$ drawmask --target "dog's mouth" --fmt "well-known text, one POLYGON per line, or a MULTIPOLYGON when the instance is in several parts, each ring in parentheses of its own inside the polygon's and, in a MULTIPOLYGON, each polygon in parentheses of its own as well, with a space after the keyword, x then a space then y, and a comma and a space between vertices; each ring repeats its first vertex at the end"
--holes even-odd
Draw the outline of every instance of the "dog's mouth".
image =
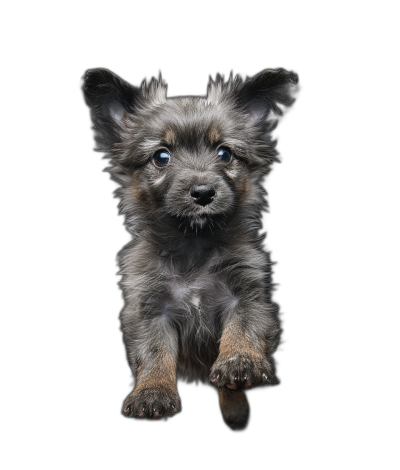
POLYGON ((188 229, 196 232, 201 231, 207 230, 212 232, 221 228, 225 225, 223 218, 221 214, 205 213, 199 213, 201 214, 189 215, 177 215, 173 216, 174 223, 180 230, 187 231, 188 229))

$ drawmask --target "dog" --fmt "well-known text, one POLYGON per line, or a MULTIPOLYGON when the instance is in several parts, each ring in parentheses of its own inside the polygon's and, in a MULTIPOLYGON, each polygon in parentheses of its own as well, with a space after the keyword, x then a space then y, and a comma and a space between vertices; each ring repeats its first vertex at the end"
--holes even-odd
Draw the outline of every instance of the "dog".
POLYGON ((278 156, 271 133, 278 121, 270 116, 281 116, 283 106, 291 106, 298 81, 297 74, 281 69, 267 69, 245 80, 231 73, 227 80, 219 74, 209 81, 206 96, 167 97, 167 86, 161 75, 134 87, 106 68, 89 69, 84 76, 84 98, 91 111, 98 151, 104 152, 109 159, 108 171, 118 186, 119 210, 133 239, 118 253, 124 305, 120 318, 127 358, 135 379, 135 387, 123 402, 122 413, 128 417, 156 419, 173 416, 182 409, 177 387, 177 375, 187 380, 210 381, 218 390, 223 420, 233 429, 243 429, 248 422, 249 408, 245 390, 255 386, 278 384, 273 355, 279 343, 281 330, 277 304, 272 301, 271 260, 263 245, 261 216, 267 205, 263 181, 278 156))

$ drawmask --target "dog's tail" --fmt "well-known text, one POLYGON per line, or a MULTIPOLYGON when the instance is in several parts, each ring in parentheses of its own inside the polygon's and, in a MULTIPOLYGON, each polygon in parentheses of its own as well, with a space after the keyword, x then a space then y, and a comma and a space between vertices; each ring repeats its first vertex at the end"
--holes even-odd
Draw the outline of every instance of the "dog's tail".
POLYGON ((226 424, 233 430, 240 430, 246 427, 248 420, 250 411, 249 404, 244 391, 232 391, 225 389, 219 389, 219 402, 223 418, 226 424))

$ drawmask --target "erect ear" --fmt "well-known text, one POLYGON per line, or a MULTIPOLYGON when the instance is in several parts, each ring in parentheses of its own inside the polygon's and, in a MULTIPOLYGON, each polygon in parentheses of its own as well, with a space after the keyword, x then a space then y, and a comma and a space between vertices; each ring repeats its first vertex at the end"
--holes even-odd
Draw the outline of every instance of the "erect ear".
POLYGON ((277 104, 282 104, 289 107, 294 101, 292 94, 298 81, 298 74, 281 69, 266 69, 252 77, 246 79, 238 88, 236 92, 236 97, 239 105, 247 111, 252 119, 256 121, 264 121, 267 117, 271 110, 278 115, 282 115, 282 110, 277 104))
POLYGON ((91 111, 91 115, 95 131, 95 139, 98 145, 98 150, 105 151, 109 151, 114 143, 120 141, 120 135, 125 126, 128 113, 133 113, 140 94, 140 89, 132 86, 110 71, 103 68, 87 70, 83 78, 84 80, 83 89, 85 100, 91 111))

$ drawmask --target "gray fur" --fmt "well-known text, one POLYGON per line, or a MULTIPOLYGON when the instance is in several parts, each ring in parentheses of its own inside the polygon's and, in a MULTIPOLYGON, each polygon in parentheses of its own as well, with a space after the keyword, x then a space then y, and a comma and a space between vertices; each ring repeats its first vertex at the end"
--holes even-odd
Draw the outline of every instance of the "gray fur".
POLYGON ((133 238, 120 252, 118 256, 125 305, 120 316, 128 360, 134 375, 140 366, 144 377, 154 369, 158 355, 167 352, 174 358, 179 375, 189 380, 208 380, 211 369, 219 354, 219 343, 223 329, 235 325, 257 350, 263 351, 270 376, 274 376, 273 353, 278 345, 281 331, 277 306, 271 299, 271 265, 269 254, 264 251, 261 234, 261 213, 267 206, 262 182, 272 162, 278 160, 275 145, 269 135, 275 124, 269 119, 271 112, 282 113, 277 104, 291 105, 291 94, 298 76, 282 69, 264 71, 246 80, 231 75, 228 81, 219 76, 208 84, 207 96, 167 98, 167 88, 161 77, 136 89, 105 69, 96 69, 86 72, 84 88, 86 101, 91 108, 98 150, 105 152, 110 161, 108 171, 120 187, 116 193, 120 200, 119 209, 133 238), (212 203, 204 206, 195 203, 188 192, 192 185, 206 183, 215 186, 216 196, 212 203), (151 158, 159 148, 168 148, 171 156, 170 164, 158 169, 151 158), (227 164, 215 158, 220 145, 233 151, 233 161, 227 164))

